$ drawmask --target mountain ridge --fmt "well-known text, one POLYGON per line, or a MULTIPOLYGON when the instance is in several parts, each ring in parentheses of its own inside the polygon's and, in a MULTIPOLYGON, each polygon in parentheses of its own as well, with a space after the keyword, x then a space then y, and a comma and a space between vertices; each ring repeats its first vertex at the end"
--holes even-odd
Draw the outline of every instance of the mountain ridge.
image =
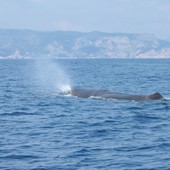
POLYGON ((0 29, 0 59, 22 59, 53 58, 103 58, 170 58, 170 41, 159 39, 155 35, 145 33, 141 34, 133 33, 108 33, 95 31, 91 32, 62 31, 40 31, 28 30, 6 29, 0 29))

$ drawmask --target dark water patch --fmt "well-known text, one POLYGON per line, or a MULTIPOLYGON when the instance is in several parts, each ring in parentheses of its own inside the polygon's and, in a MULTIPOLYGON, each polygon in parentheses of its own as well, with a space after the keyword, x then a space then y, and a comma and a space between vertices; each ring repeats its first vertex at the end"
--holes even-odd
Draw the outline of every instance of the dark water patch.
POLYGON ((152 124, 150 123, 154 124, 152 123, 157 123, 158 122, 163 120, 161 119, 165 119, 161 117, 161 116, 153 114, 147 113, 138 113, 133 116, 134 121, 135 121, 141 124, 141 126, 143 122, 143 125, 152 124))
POLYGON ((107 134, 109 134, 111 130, 107 129, 99 129, 97 130, 93 130, 90 135, 90 137, 105 137, 109 135, 107 134))
POLYGON ((138 106, 132 106, 126 109, 129 109, 127 110, 136 111, 137 110, 138 111, 145 110, 145 108, 138 106))
POLYGON ((8 159, 6 160, 13 159, 23 160, 30 159, 38 159, 39 157, 38 156, 30 155, 7 155, 9 156, 1 157, 0 158, 1 159, 8 159))
POLYGON ((163 101, 163 102, 155 104, 153 107, 153 110, 156 111, 161 111, 159 112, 163 111, 164 113, 165 109, 168 113, 170 110, 170 102, 168 101, 163 101))
POLYGON ((29 115, 27 116, 31 115, 35 115, 38 113, 33 112, 29 112, 17 111, 13 111, 15 112, 7 113, 1 113, 0 116, 22 116, 29 115))
POLYGON ((71 154, 70 157, 74 158, 75 157, 85 157, 90 155, 91 154, 90 150, 86 149, 82 149, 77 151, 76 151, 71 154))

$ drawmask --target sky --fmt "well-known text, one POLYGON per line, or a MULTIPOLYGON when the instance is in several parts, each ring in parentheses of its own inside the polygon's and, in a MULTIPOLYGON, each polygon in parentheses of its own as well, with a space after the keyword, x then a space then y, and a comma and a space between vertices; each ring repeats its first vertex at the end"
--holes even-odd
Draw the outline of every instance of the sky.
POLYGON ((97 31, 113 33, 146 33, 153 34, 158 38, 170 40, 170 0, 0 0, 0 28, 17 29, 27 29, 45 31, 56 31, 60 30, 67 31, 75 31, 86 32, 97 31))

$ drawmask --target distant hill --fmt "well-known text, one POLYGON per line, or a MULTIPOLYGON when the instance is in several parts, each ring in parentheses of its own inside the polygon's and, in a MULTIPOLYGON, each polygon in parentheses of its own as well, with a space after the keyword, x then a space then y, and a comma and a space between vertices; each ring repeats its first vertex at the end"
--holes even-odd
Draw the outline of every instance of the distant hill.
POLYGON ((149 34, 138 34, 116 33, 90 32, 88 33, 74 32, 60 31, 50 32, 46 32, 26 30, 18 30, 0 29, 0 58, 11 58, 15 59, 20 58, 170 58, 170 41, 162 40, 157 38, 153 35, 149 34))

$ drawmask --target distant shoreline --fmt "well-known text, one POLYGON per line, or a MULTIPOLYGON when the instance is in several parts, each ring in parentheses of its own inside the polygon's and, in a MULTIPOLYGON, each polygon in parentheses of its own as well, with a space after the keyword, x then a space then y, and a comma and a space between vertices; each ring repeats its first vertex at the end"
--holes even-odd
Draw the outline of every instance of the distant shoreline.
POLYGON ((114 58, 123 59, 154 58, 170 58, 170 41, 160 39, 155 36, 151 34, 143 33, 139 34, 135 33, 107 33, 95 31, 93 32, 87 32, 61 31, 40 31, 26 30, 4 29, 0 29, 0 59, 8 58, 9 59, 23 59, 36 58, 39 56, 38 58, 69 59, 98 59, 103 58, 112 59, 114 58), (105 57, 99 57, 103 55, 105 57))

